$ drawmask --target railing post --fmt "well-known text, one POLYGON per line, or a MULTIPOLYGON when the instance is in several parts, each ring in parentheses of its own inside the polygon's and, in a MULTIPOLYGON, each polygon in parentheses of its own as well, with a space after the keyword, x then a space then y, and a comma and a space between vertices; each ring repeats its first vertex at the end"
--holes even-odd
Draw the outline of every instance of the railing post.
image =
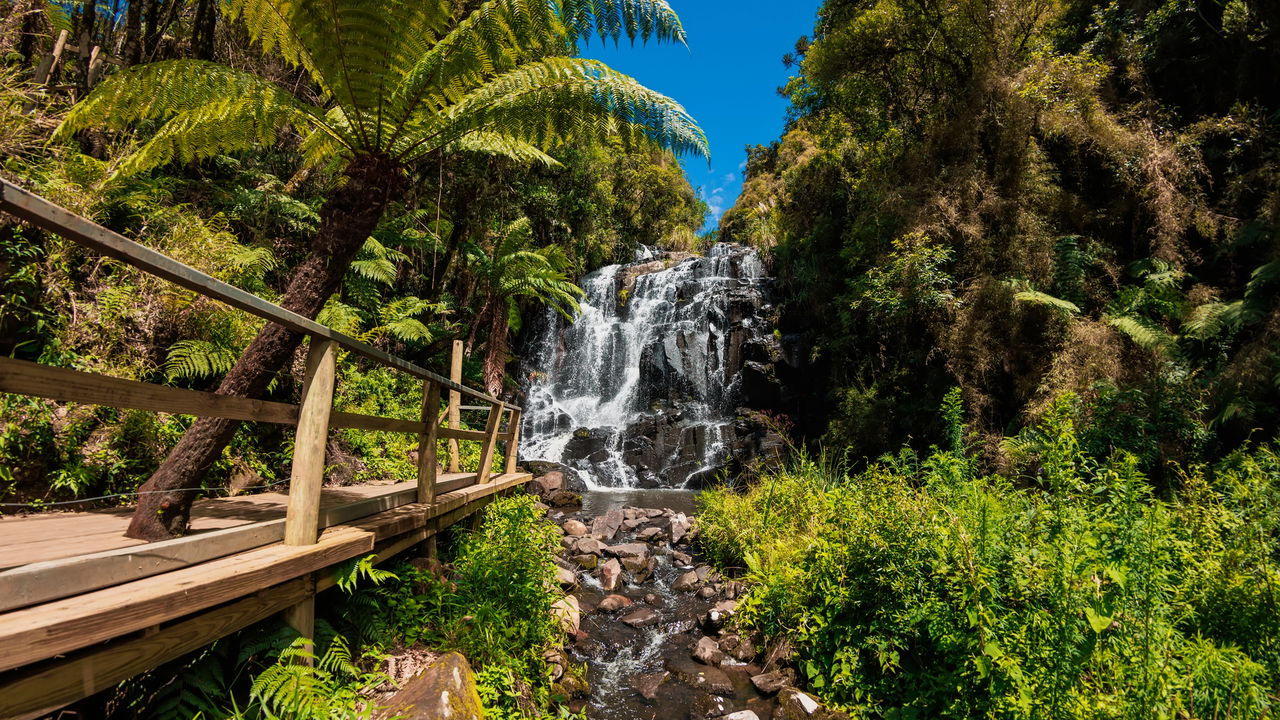
MULTIPOLYGON (((450 379, 456 384, 461 384, 462 376, 463 344, 461 340, 453 340, 450 373, 450 379)), ((448 428, 456 430, 460 428, 460 416, 461 394, 455 390, 450 390, 448 408, 448 428)), ((449 453, 448 473, 460 473, 460 449, 459 440, 451 437, 448 441, 449 453)))
POLYGON ((325 456, 335 381, 336 359, 336 346, 334 342, 313 337, 310 341, 302 397, 299 412, 292 467, 284 541, 285 545, 309 545, 317 542, 320 498, 324 478, 325 456))
POLYGON ((508 438, 506 449, 506 454, 505 473, 512 474, 516 472, 516 468, 519 448, 520 436, 520 426, 522 418, 522 414, 520 410, 513 408, 510 413, 508 438))
POLYGON ((421 415, 422 421, 426 426, 424 434, 419 436, 418 464, 418 503, 434 503, 438 466, 437 447, 437 436, 441 387, 435 382, 429 380, 424 382, 424 396, 421 415))
POLYGON ((485 433, 485 438, 480 459, 480 466, 477 472, 477 484, 484 484, 489 480, 493 458, 495 453, 498 439, 500 422, 505 410, 504 406, 496 403, 491 406, 485 433))

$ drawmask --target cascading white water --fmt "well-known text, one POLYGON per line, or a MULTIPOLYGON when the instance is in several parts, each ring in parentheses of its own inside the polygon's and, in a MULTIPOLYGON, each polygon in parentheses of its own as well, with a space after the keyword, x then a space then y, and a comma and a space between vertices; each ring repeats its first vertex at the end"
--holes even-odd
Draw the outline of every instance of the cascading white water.
POLYGON ((760 306, 767 277, 756 251, 737 245, 717 244, 704 256, 681 257, 643 248, 633 264, 607 266, 586 276, 580 283, 586 293, 576 320, 570 325, 549 310, 526 345, 527 394, 521 458, 557 462, 576 469, 588 487, 684 487, 694 476, 722 465, 736 405, 735 377, 741 362, 739 350, 755 319, 734 311, 733 301, 752 309, 760 306))

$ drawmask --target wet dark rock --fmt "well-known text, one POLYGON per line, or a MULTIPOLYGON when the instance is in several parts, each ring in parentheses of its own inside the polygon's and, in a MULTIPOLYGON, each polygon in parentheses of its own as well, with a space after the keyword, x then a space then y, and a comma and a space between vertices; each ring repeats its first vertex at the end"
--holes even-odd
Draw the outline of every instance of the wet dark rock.
POLYGON ((693 657, 704 664, 717 666, 725 660, 725 655, 721 650, 717 642, 712 637, 702 637, 695 646, 693 652, 693 657))
POLYGON ((601 611, 613 612, 632 605, 633 601, 625 596, 617 594, 612 594, 601 600, 597 607, 601 611))
POLYGON ((697 574, 690 570, 679 577, 672 586, 672 590, 683 592, 691 592, 696 589, 698 582, 697 574))
POLYGON ((689 714, 690 720, 703 720, 723 716, 731 707, 730 703, 726 698, 715 695, 704 695, 695 699, 691 704, 689 714))
POLYGON ((789 669, 774 672, 755 675, 751 676, 751 684, 760 692, 766 694, 775 694, 784 688, 795 685, 795 672, 789 669))
POLYGON ((660 607, 664 604, 661 597, 655 593, 648 593, 643 596, 643 602, 651 606, 660 607))
POLYGON ((704 599, 709 599, 715 596, 718 593, 714 587, 704 586, 698 590, 698 596, 704 599))
POLYGON ((698 663, 690 658, 672 658, 667 661, 667 667, 679 680, 696 689, 723 696, 732 696, 734 692, 734 685, 726 673, 718 668, 698 663))
MULTIPOLYGON (((633 579, 635 583, 643 583, 649 580, 653 575, 657 567, 657 561, 653 558, 648 558, 643 565, 633 570, 633 579)), ((629 559, 622 562, 626 565, 629 559)))
POLYGON ((754 641, 749 637, 745 637, 740 640, 734 648, 725 650, 729 655, 739 662, 746 662, 754 658, 758 653, 758 649, 754 641))
POLYGON ((815 698, 794 688, 787 687, 779 691, 777 708, 774 716, 776 720, 809 720, 813 718, 823 718, 825 715, 821 706, 815 698))
POLYGON ((641 606, 621 618, 622 622, 634 628, 642 628, 657 625, 661 618, 658 612, 651 608, 646 606, 641 606))
POLYGON ((736 609, 736 601, 725 600, 718 603, 705 614, 701 621, 702 627, 709 633, 719 632, 734 613, 736 609))
POLYGON ((659 689, 671 674, 664 671, 665 672, 638 675, 632 678, 631 685, 647 700, 654 700, 659 689))
POLYGON ((677 551, 673 551, 672 556, 673 563, 682 567, 690 567, 692 564, 692 559, 688 554, 677 551))
POLYGON ((566 507, 581 506, 582 503, 580 495, 567 490, 559 490, 551 493, 544 499, 551 507, 566 507))

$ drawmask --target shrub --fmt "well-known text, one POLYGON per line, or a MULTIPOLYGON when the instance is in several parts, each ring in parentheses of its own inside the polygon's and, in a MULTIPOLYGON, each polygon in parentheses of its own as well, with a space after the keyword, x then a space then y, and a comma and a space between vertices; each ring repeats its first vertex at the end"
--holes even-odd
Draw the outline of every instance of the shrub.
POLYGON ((745 563, 750 591, 742 603, 741 622, 768 635, 792 640, 800 673, 814 692, 860 716, 895 718, 1083 718, 1268 717, 1277 685, 1280 629, 1274 591, 1278 578, 1275 505, 1280 487, 1280 463, 1270 447, 1240 454, 1212 472, 1198 467, 1183 474, 1184 491, 1174 500, 1156 499, 1134 456, 1120 453, 1101 463, 1088 459, 1077 443, 1070 397, 1058 401, 1043 421, 1035 487, 1020 487, 1000 476, 978 477, 970 460, 955 451, 936 451, 921 460, 908 451, 843 478, 806 461, 741 493, 718 489, 702 497, 702 539, 717 563, 745 563))

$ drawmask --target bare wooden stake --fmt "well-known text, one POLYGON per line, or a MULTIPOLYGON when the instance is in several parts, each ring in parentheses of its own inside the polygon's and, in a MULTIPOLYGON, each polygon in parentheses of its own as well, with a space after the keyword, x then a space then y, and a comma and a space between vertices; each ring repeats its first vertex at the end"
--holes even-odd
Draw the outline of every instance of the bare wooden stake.
POLYGON ((418 468, 418 502, 427 504, 434 503, 438 465, 437 448, 438 414, 440 402, 441 386, 429 380, 424 382, 424 397, 421 415, 426 426, 424 434, 419 435, 418 468))
POLYGON ((311 338, 294 449, 284 541, 285 545, 310 545, 316 543, 318 536, 319 502, 324 478, 325 455, 335 380, 337 346, 333 341, 311 338))
MULTIPOLYGON (((284 621, 308 641, 304 646, 307 651, 314 654, 315 650, 314 642, 315 632, 315 598, 314 594, 305 600, 283 611, 284 621)), ((306 659, 300 664, 314 665, 314 659, 306 659)))
POLYGON ((520 425, 522 418, 522 413, 518 410, 513 409, 510 414, 508 438, 506 445, 506 454, 505 473, 510 474, 516 472, 520 438, 520 425))
POLYGON ((496 404, 491 407, 488 421, 485 432, 485 439, 480 458, 480 465, 477 471, 477 484, 483 484, 489 481, 494 456, 499 435, 499 428, 504 409, 502 405, 496 404))
MULTIPOLYGON (((450 373, 450 378, 454 383, 461 384, 462 374, 463 344, 461 340, 453 340, 450 373)), ((448 408, 448 428, 455 430, 460 429, 460 412, 461 396, 459 392, 450 389, 448 408)), ((460 447, 458 439, 450 438, 449 443, 449 462, 448 471, 452 473, 460 472, 460 447)))

